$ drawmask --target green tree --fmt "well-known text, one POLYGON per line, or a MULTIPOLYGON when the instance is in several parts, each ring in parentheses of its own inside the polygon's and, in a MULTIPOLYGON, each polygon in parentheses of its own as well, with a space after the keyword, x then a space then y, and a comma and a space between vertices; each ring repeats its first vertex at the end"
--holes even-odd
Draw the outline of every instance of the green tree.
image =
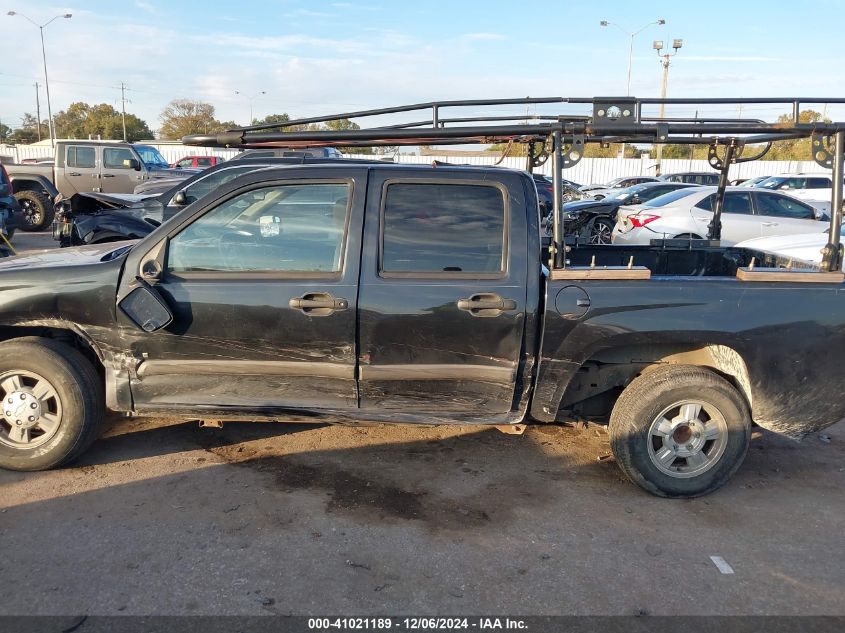
POLYGON ((279 124, 286 123, 290 121, 290 117, 286 112, 281 114, 271 114, 266 116, 262 119, 253 119, 252 125, 279 124))
MULTIPOLYGON (((103 139, 117 140, 123 138, 123 120, 121 114, 112 106, 106 103, 93 105, 82 102, 71 103, 67 109, 56 114, 54 121, 57 138, 78 138, 99 137, 103 139)), ((152 133, 146 123, 134 114, 127 113, 125 117, 127 140, 132 141, 152 138, 152 133)))
MULTIPOLYGON (((21 120, 21 125, 12 131, 6 140, 9 142, 26 144, 35 142, 39 140, 39 136, 38 132, 39 124, 35 116, 29 113, 25 113, 21 120)), ((49 138, 49 129, 46 121, 40 123, 41 131, 41 138, 49 138)))
POLYGON ((229 123, 222 124, 215 119, 215 109, 212 104, 188 99, 175 99, 170 102, 161 113, 160 118, 162 124, 159 131, 161 137, 166 139, 179 140, 186 135, 199 134, 211 134, 224 131, 229 127, 229 123))

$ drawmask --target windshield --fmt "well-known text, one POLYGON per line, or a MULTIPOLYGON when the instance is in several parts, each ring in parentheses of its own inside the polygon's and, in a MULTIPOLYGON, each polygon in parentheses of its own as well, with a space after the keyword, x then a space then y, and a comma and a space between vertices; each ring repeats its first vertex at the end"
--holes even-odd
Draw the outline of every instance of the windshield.
POLYGON ((769 177, 753 185, 759 188, 775 189, 787 179, 784 177, 769 177))
POLYGON ((652 208, 665 206, 699 191, 702 189, 694 186, 689 188, 682 188, 656 197, 642 206, 646 208, 652 208))
POLYGON ((169 167, 168 163, 157 149, 149 146, 135 145, 135 149, 145 164, 150 167, 169 167))

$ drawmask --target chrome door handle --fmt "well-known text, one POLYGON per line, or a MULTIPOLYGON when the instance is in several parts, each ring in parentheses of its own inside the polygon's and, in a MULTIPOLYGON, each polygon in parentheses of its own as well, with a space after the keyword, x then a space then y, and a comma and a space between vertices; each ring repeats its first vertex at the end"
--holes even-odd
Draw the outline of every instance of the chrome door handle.
POLYGON ((70 176, 80 176, 83 174, 76 172, 71 172, 66 175, 70 176))
POLYGON ((765 222, 761 224, 766 227, 779 226, 779 223, 775 222, 765 222))
POLYGON ((289 300, 289 307, 293 309, 298 310, 310 316, 326 316, 331 314, 337 310, 344 310, 348 308, 348 301, 343 298, 334 298, 330 294, 321 292, 304 293, 301 297, 294 297, 289 300))
POLYGON ((459 299, 456 303, 459 310, 465 311, 469 312, 472 316, 483 317, 489 317, 496 316, 505 311, 511 311, 516 309, 517 305, 516 301, 509 299, 505 299, 496 294, 488 293, 475 294, 468 298, 459 299))

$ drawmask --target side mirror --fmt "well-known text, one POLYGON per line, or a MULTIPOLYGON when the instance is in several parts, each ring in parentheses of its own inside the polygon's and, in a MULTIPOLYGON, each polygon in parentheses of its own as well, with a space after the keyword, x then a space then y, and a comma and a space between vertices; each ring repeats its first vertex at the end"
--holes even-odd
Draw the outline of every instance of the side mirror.
POLYGON ((641 199, 638 195, 633 195, 630 199, 627 204, 634 205, 642 204, 643 201, 641 199))
POLYGON ((172 322, 173 315, 169 308, 154 289, 141 281, 142 285, 135 288, 118 303, 119 308, 133 323, 145 332, 154 332, 163 328, 172 322))
POLYGON ((172 205, 183 206, 187 204, 187 198, 186 194, 184 190, 179 190, 174 196, 172 200, 172 205))
POLYGON ((140 171, 141 169, 140 161, 136 159, 125 159, 123 162, 123 166, 136 171, 140 171))

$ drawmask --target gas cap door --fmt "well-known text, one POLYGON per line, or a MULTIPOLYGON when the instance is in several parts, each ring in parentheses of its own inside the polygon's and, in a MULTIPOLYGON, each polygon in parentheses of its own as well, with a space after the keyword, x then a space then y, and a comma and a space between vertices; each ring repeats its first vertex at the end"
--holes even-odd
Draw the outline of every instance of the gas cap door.
POLYGON ((568 319, 577 319, 585 315, 590 308, 591 303, 590 298, 586 291, 580 287, 576 286, 566 286, 559 291, 555 300, 555 306, 560 315, 568 319))

